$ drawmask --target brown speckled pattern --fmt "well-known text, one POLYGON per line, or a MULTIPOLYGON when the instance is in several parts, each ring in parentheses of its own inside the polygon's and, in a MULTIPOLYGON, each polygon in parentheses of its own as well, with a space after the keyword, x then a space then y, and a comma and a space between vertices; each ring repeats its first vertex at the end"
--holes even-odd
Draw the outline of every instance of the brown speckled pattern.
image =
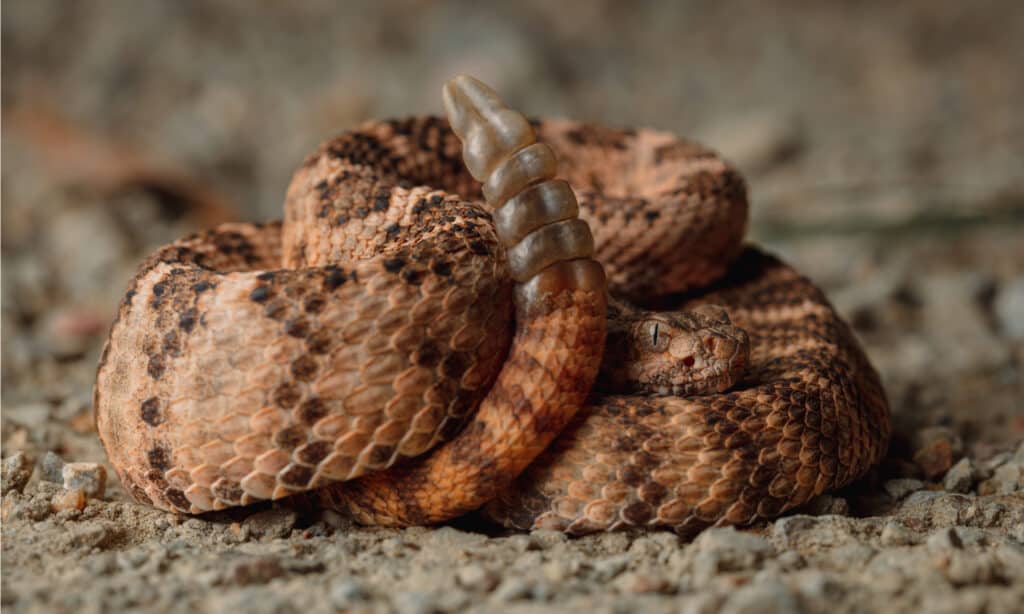
POLYGON ((561 121, 537 122, 538 135, 559 153, 561 173, 574 187, 615 294, 638 298, 688 290, 721 278, 711 293, 665 306, 717 302, 751 335, 753 368, 731 392, 690 397, 597 397, 573 420, 598 370, 605 328, 603 296, 559 294, 548 305, 514 315, 505 258, 474 183, 462 166, 459 143, 441 118, 418 118, 369 124, 323 145, 298 170, 287 193, 284 224, 231 224, 169 245, 147 260, 132 283, 101 359, 94 399, 101 439, 126 489, 138 500, 166 509, 195 513, 320 488, 321 500, 378 525, 440 522, 497 496, 487 512, 510 527, 548 526, 575 532, 664 523, 685 530, 719 522, 742 523, 784 511, 862 474, 882 454, 888 438, 888 409, 876 376, 850 334, 817 289, 781 264, 752 250, 740 254, 747 205, 741 177, 711 152, 660 132, 624 131, 561 121), (398 463, 446 439, 448 443, 416 461, 398 463), (508 485, 552 439, 553 444, 512 486, 508 485))
POLYGON ((662 307, 685 310, 712 303, 726 307, 734 324, 746 329, 751 341, 750 366, 741 381, 726 393, 675 397, 650 397, 595 394, 554 443, 507 489, 486 506, 485 514, 509 527, 558 529, 576 534, 627 527, 670 527, 689 535, 713 524, 746 524, 760 518, 773 518, 821 493, 841 487, 858 478, 884 454, 890 433, 888 406, 880 381, 845 323, 840 320, 819 289, 788 266, 750 246, 730 268, 728 276, 697 298, 662 298, 662 307))

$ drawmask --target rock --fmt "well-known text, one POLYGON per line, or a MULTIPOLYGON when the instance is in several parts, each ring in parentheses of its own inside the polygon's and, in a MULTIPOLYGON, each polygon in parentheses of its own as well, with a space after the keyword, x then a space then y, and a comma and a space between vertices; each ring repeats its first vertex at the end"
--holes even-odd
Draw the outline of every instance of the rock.
POLYGON ((814 516, 829 515, 848 515, 850 511, 849 503, 843 498, 828 494, 824 494, 816 497, 806 504, 803 509, 804 513, 814 516))
POLYGON ((977 473, 971 458, 963 458, 950 468, 943 479, 943 487, 947 492, 966 493, 970 491, 974 483, 977 473))
POLYGON ((65 490, 55 495, 51 501, 51 506, 54 512, 59 512, 69 510, 75 510, 82 511, 85 507, 87 498, 84 491, 78 488, 70 490, 65 490))
POLYGON ((822 547, 834 548, 846 544, 858 544, 863 541, 861 537, 853 532, 857 525, 856 520, 843 516, 819 516, 795 515, 781 518, 775 521, 772 526, 771 541, 779 552, 794 548, 799 549, 822 547))
POLYGON ((814 611, 825 611, 832 604, 840 600, 845 592, 842 581, 837 579, 826 573, 816 570, 810 571, 796 575, 795 587, 804 602, 811 606, 814 611))
POLYGON ((786 570, 794 570, 803 568, 806 564, 806 561, 800 553, 793 550, 787 550, 780 553, 777 558, 776 561, 781 569, 786 570))
POLYGON ((992 279, 986 274, 972 271, 921 276, 916 279, 917 293, 921 298, 924 333, 931 347, 934 368, 943 373, 974 372, 997 368, 1007 363, 1010 358, 1009 348, 993 334, 980 307, 980 300, 992 286, 992 279))
POLYGON ((10 495, 4 498, 3 513, 3 520, 6 522, 16 520, 42 521, 51 515, 52 509, 49 501, 41 497, 35 497, 19 500, 10 495))
POLYGON ((399 614, 433 614, 438 611, 438 607, 433 596, 427 593, 416 591, 406 591, 395 594, 392 598, 392 603, 399 614))
POLYGON ((981 463, 981 471, 985 479, 989 478, 996 469, 1010 461, 1015 456, 1009 452, 1001 452, 994 455, 981 463))
POLYGON ((350 578, 341 578, 332 582, 328 589, 328 598, 332 606, 341 609, 353 607, 353 604, 368 600, 370 596, 361 584, 357 580, 350 578))
POLYGON ((759 536, 738 531, 731 527, 704 530, 694 543, 693 572, 695 581, 698 585, 709 582, 717 573, 739 571, 755 568, 764 560, 774 555, 775 550, 771 543, 759 536))
POLYGON ((520 577, 511 576, 505 578, 495 590, 493 594, 494 598, 500 602, 506 602, 525 598, 529 596, 532 588, 530 584, 520 577))
POLYGON ((1024 339, 1024 277, 1018 277, 1001 286, 993 302, 993 308, 1000 331, 1007 337, 1018 340, 1024 339))
POLYGON ((604 582, 614 578, 624 571, 632 560, 632 555, 627 553, 625 554, 604 558, 593 563, 594 570, 598 580, 604 582))
POLYGON ((530 534, 530 543, 531 549, 542 550, 546 550, 558 545, 566 543, 569 539, 563 532, 545 529, 534 530, 530 534))
POLYGON ((917 534, 899 522, 891 520, 884 525, 879 538, 882 546, 889 547, 894 547, 910 545, 916 543, 917 539, 917 534))
POLYGON ((150 560, 151 556, 151 552, 147 550, 139 548, 118 552, 116 556, 118 567, 123 570, 132 570, 141 568, 144 564, 150 560))
POLYGON ((276 578, 284 576, 286 572, 280 561, 276 558, 268 556, 261 557, 248 557, 233 564, 227 576, 236 584, 243 585, 265 584, 276 578))
POLYGON ((1020 463, 1015 461, 1010 461, 998 467, 994 472, 992 477, 987 482, 992 494, 1008 495, 1021 490, 1024 483, 1024 463, 1020 463))
POLYGON ((33 471, 33 465, 31 460, 24 451, 19 451, 3 460, 2 468, 2 484, 0 484, 0 492, 4 495, 12 491, 21 493, 31 476, 33 471))
POLYGON ((561 583, 571 578, 577 577, 581 571, 582 563, 578 558, 563 558, 559 557, 544 563, 542 567, 542 571, 544 578, 553 583, 561 583))
POLYGON ((350 517, 330 509, 321 510, 321 517, 326 526, 336 531, 345 532, 350 532, 360 526, 350 517))
POLYGON ((943 552, 953 550, 959 550, 963 548, 963 542, 959 535, 955 526, 938 530, 933 533, 927 538, 926 545, 929 551, 936 552, 943 552))
POLYGON ((58 309, 47 314, 38 327, 40 342, 53 357, 70 358, 80 356, 86 352, 97 336, 105 332, 109 325, 107 315, 101 311, 87 307, 71 307, 58 309))
POLYGON ((498 576, 481 565, 477 564, 462 566, 456 572, 456 580, 460 586, 472 590, 486 592, 491 591, 497 584, 499 579, 498 576))
POLYGON ((721 614, 772 614, 784 612, 799 612, 799 604, 792 592, 780 581, 774 580, 749 584, 738 589, 730 595, 720 609, 721 614))
POLYGON ((753 561, 762 559, 774 554, 774 548, 765 538, 751 533, 738 531, 733 527, 707 529, 702 532, 694 544, 698 551, 707 554, 713 553, 719 555, 722 560, 730 560, 735 561, 742 567, 749 565, 753 561))
POLYGON ((286 508, 274 508, 256 513, 246 518, 243 522, 243 528, 248 527, 252 535, 257 537, 276 538, 282 538, 288 536, 298 520, 296 511, 286 508))
POLYGON ((1005 582, 1009 583, 1020 582, 1024 582, 1024 546, 1008 543, 1003 543, 996 547, 994 554, 994 558, 999 564, 1001 568, 1000 574, 1005 582))
POLYGON ((963 447, 962 441, 958 434, 948 427, 936 426, 922 429, 915 434, 915 450, 913 456, 914 463, 920 468, 926 479, 932 480, 944 474, 962 453, 963 447))
POLYGON ((668 594, 674 592, 674 587, 669 580, 659 575, 654 575, 649 573, 631 572, 627 572, 618 576, 615 581, 615 584, 620 590, 631 593, 649 593, 668 594))
POLYGON ((799 156, 805 145, 805 137, 803 128, 797 117, 775 111, 762 111, 737 118, 708 127, 703 136, 708 142, 717 143, 724 155, 748 172, 756 174, 766 172, 799 156))
POLYGON ((5 406, 3 409, 3 416, 4 422, 15 423, 27 429, 31 432, 38 433, 43 431, 49 422, 50 416, 50 406, 45 403, 31 403, 10 407, 5 406))
POLYGON ((69 542, 72 547, 84 550, 88 550, 92 548, 101 548, 106 545, 112 543, 117 534, 117 530, 112 522, 89 522, 73 529, 69 536, 69 542))
POLYGON ((919 480, 908 478, 902 478, 900 479, 890 480, 884 483, 883 488, 890 497, 895 500, 899 500, 916 491, 922 490, 925 484, 919 480))
POLYGON ((951 446, 948 441, 936 441, 921 449, 914 453, 913 459, 915 463, 922 471, 925 477, 930 480, 935 478, 946 472, 951 466, 953 462, 953 454, 951 446))
POLYGON ((295 604, 296 595, 278 590, 276 586, 255 585, 231 590, 209 590, 208 605, 200 609, 205 611, 242 613, 249 614, 297 614, 303 610, 295 604))
POLYGON ((680 614, 719 614, 724 596, 718 593, 707 591, 703 591, 684 598, 678 610, 680 614))
POLYGON ((460 548, 464 550, 468 550, 481 545, 487 540, 486 536, 482 534, 459 530, 452 527, 443 526, 435 529, 429 532, 425 535, 425 541, 431 544, 435 544, 439 547, 449 551, 455 549, 460 548))
POLYGON ((539 602, 549 601, 556 592, 557 591, 556 584, 544 581, 538 581, 531 586, 530 591, 529 598, 534 601, 539 602))
POLYGON ((873 548, 867 545, 859 543, 848 543, 832 549, 830 556, 831 562, 843 568, 850 569, 856 569, 864 566, 874 557, 877 551, 873 548))
POLYGON ((78 489, 84 492, 88 498, 102 498, 105 492, 106 478, 106 470, 101 464, 86 462, 74 462, 65 464, 62 469, 63 484, 65 489, 70 490, 78 489))
POLYGON ((51 451, 47 451, 40 462, 41 479, 58 484, 63 483, 63 469, 65 462, 59 455, 51 451))

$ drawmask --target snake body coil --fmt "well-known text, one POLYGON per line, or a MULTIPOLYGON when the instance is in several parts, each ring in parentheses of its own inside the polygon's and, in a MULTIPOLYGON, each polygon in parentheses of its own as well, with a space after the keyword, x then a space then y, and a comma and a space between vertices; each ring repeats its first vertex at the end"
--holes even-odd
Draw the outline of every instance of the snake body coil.
POLYGON ((449 123, 435 118, 372 123, 323 145, 296 173, 287 193, 284 224, 228 224, 162 248, 141 267, 122 303, 101 360, 94 394, 98 431, 125 488, 136 500, 189 514, 308 492, 368 524, 405 525, 439 522, 488 504, 485 513, 510 527, 552 527, 576 533, 628 526, 671 526, 682 531, 773 516, 854 479, 880 458, 888 439, 888 407, 877 377, 847 328, 816 288, 785 265, 741 244, 747 207, 742 179, 713 153, 660 132, 615 130, 570 122, 528 122, 479 82, 461 76, 444 87, 449 123), (615 295, 641 301, 659 296, 660 307, 685 311, 648 312, 608 298, 608 284, 615 295), (600 385, 587 398, 600 369, 600 385))

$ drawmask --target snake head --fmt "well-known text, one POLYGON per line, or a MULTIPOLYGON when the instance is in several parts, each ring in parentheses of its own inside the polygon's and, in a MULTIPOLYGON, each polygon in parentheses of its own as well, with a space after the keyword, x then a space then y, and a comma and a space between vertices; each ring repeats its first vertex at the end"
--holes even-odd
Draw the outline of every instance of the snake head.
POLYGON ((712 305, 701 305, 687 311, 653 312, 624 308, 611 311, 610 330, 600 379, 604 392, 675 395, 691 395, 726 391, 741 378, 749 358, 750 347, 747 332, 732 324, 724 308, 712 305))

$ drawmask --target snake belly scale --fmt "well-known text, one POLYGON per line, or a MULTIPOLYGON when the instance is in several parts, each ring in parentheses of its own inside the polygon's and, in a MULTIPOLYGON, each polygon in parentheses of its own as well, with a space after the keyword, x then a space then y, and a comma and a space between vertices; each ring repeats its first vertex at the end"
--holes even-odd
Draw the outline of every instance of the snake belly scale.
POLYGON ((889 436, 888 406, 877 376, 850 331, 816 287, 785 264, 743 243, 747 205, 743 180, 713 152, 663 132, 615 129, 569 121, 527 121, 476 80, 460 77, 445 86, 448 120, 430 117, 367 124, 326 143, 304 161, 287 190, 284 222, 227 224, 163 247, 143 264, 129 286, 101 359, 94 395, 98 432, 121 482, 135 500, 190 514, 306 492, 365 523, 397 526, 440 522, 480 507, 492 519, 515 528, 545 527, 578 533, 632 526, 668 526, 684 532, 772 517, 857 478, 883 455, 889 436))

